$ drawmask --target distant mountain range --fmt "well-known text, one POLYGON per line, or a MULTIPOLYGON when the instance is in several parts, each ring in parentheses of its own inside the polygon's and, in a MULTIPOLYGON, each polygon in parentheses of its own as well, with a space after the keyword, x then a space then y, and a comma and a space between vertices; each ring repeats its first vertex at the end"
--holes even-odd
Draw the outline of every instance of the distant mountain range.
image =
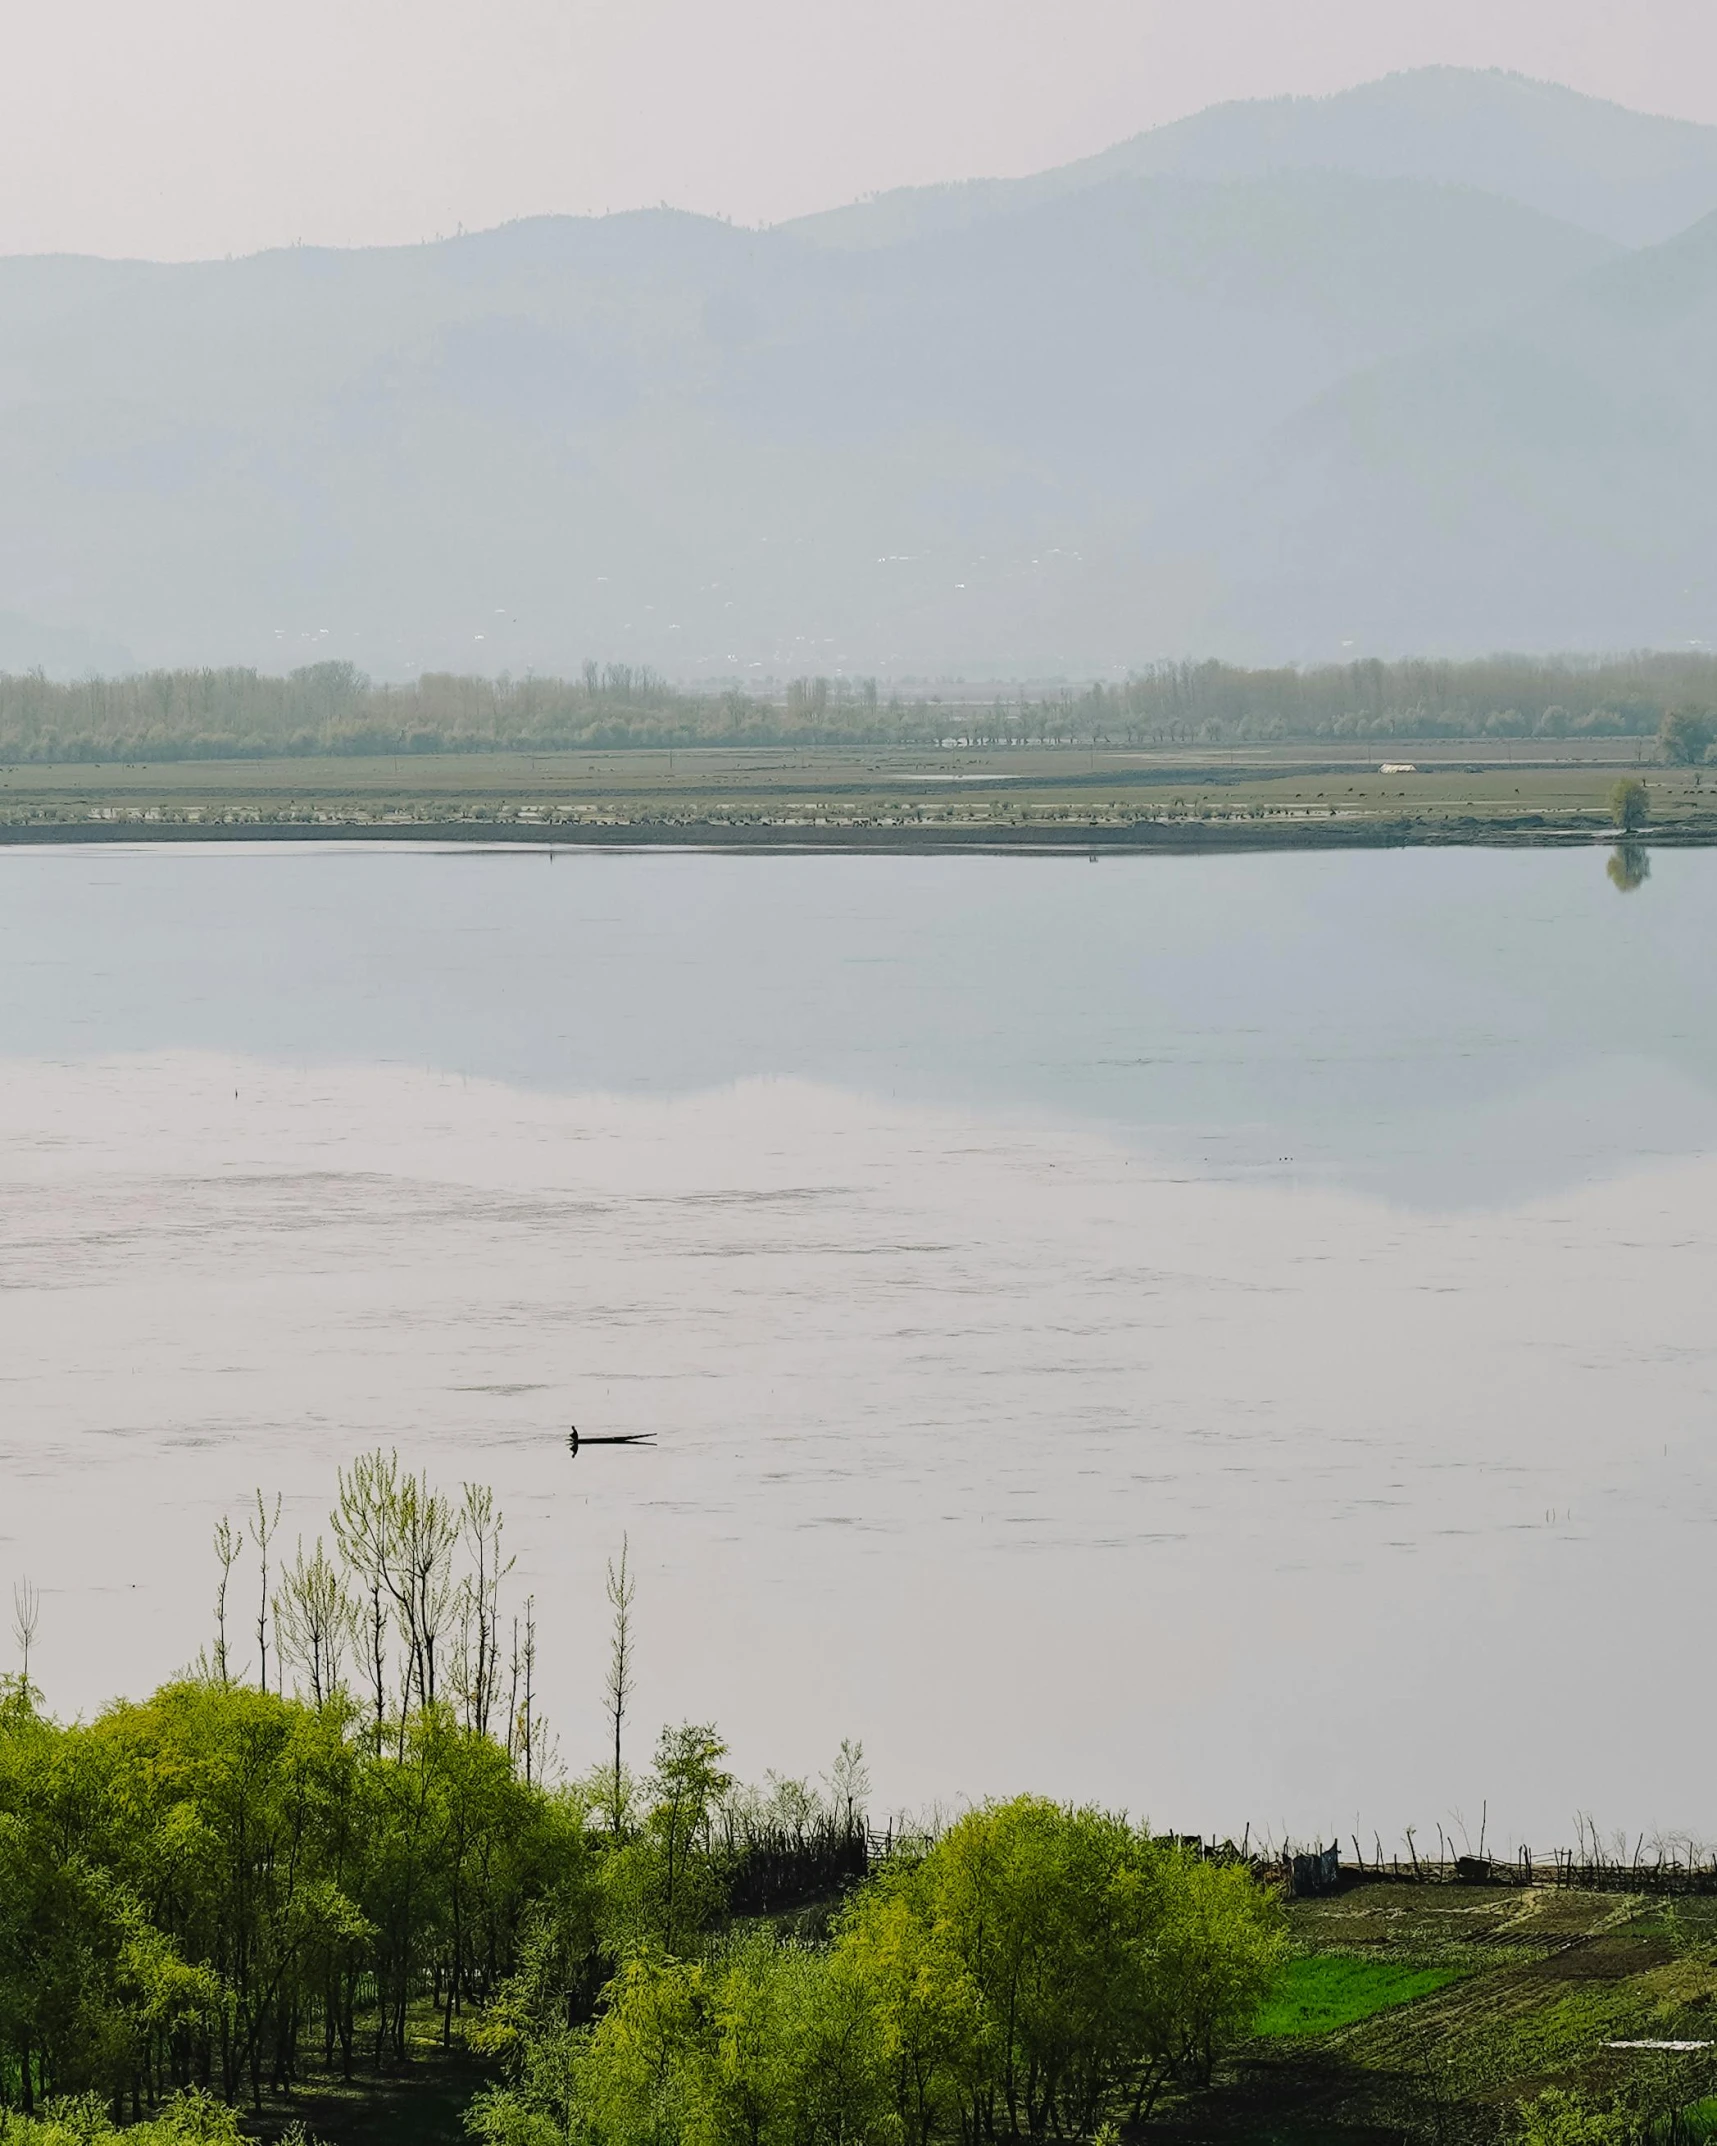
POLYGON ((1295 171, 1329 170, 1372 179, 1412 179, 1485 191, 1630 246, 1666 240, 1717 207, 1717 128, 1640 114, 1618 105, 1500 71, 1424 68, 1324 98, 1285 98, 1224 104, 1142 134, 1097 155, 1029 178, 903 189, 784 226, 821 243, 848 246, 894 243, 1120 177, 1174 177, 1208 180, 1257 179, 1295 171))
POLYGON ((416 249, 292 251, 185 267, 53 257, 0 260, 0 668, 236 661, 272 668, 343 655, 386 677, 433 669, 572 669, 585 657, 648 662, 676 676, 865 672, 1046 677, 1207 653, 1249 660, 1717 641, 1717 129, 1652 118, 1515 77, 1432 69, 1329 98, 1224 106, 1036 178, 904 191, 759 233, 668 211, 530 222, 416 249))

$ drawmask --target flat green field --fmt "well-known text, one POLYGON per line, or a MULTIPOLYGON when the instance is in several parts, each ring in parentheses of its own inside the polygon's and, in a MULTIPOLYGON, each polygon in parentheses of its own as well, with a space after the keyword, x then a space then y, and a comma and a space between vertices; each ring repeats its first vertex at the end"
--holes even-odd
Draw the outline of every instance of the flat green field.
POLYGON ((1507 2138, 1522 2106, 1551 2088, 1602 2104, 1618 2092, 1640 2096, 1652 2112, 1685 2114, 1717 2091, 1717 2047, 1682 2051, 1616 2048, 1629 2041, 1717 2042, 1717 1899, 1659 1900, 1562 1888, 1361 1883, 1330 1898, 1292 1903, 1288 1916, 1297 1951, 1283 1985, 1195 2118, 1199 2136, 1298 2146, 1507 2138))
POLYGON ((1422 1967, 1370 1957, 1314 1955, 1292 1959, 1280 1986, 1258 2016, 1255 2031, 1260 2038, 1275 2039, 1319 2034, 1351 2024, 1440 1990, 1472 1970, 1464 1967, 1422 1967))
POLYGON ((882 848, 1101 844, 1183 847, 1458 841, 1601 840, 1610 826, 1606 798, 1619 772, 1644 776, 1654 839, 1717 840, 1717 775, 1650 765, 1631 742, 1616 741, 1605 758, 1588 745, 1555 757, 1511 758, 1496 749, 1436 747, 1413 757, 1413 772, 1383 774, 1378 758, 1314 759, 1304 747, 1213 751, 1055 748, 869 752, 741 749, 204 761, 0 767, 0 839, 296 837, 660 842, 882 848))

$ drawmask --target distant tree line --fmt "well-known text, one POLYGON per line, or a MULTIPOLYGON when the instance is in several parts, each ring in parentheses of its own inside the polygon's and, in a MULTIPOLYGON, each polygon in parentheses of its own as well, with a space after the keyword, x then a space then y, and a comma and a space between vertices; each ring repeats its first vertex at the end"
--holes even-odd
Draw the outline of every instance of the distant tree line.
POLYGON ((821 680, 794 681, 779 702, 734 689, 707 692, 673 687, 642 667, 588 664, 578 679, 424 675, 409 685, 376 684, 350 663, 328 661, 278 677, 243 669, 163 671, 61 684, 37 675, 0 675, 0 761, 57 763, 509 752, 640 746, 729 745, 926 738, 935 727, 914 707, 883 708, 875 689, 821 680))
POLYGON ((1499 657, 1472 662, 1372 661, 1309 669, 1248 670, 1214 662, 1157 665, 1122 682, 974 700, 880 691, 876 681, 802 677, 775 691, 674 687, 644 668, 588 663, 579 678, 482 678, 430 673, 407 685, 376 684, 349 662, 322 662, 277 678, 246 669, 175 670, 58 684, 37 673, 0 676, 0 760, 21 763, 412 754, 702 745, 933 745, 949 735, 982 743, 1100 743, 1161 746, 1326 741, 1333 746, 1394 739, 1533 740, 1661 736, 1668 759, 1701 760, 1717 732, 1717 655, 1648 653, 1609 659, 1499 657))
POLYGON ((1284 1955, 1278 1899, 1240 1857, 1218 1861, 1112 1814, 1025 1797, 978 1807, 950 1826, 870 1833, 863 1749, 846 1742, 820 1787, 771 1775, 761 1790, 737 1784, 712 1725, 664 1727, 649 1768, 633 1772, 622 1739, 636 1684, 631 1570, 612 1566, 604 1758, 579 1779, 562 1775, 538 1703, 533 1605, 511 1606, 503 1521, 484 1488, 447 1497, 379 1452, 342 1471, 328 1538, 280 1555, 278 1498, 216 1527, 213 1635, 194 1666, 143 1702, 114 1702, 86 1724, 53 1720, 30 1676, 40 1601, 27 1586, 15 1593, 22 1668, 0 1680, 0 2138, 21 2146, 80 2146, 134 2124, 143 2140, 240 2138, 233 2111, 319 2080, 403 2070, 424 2038, 464 2038, 499 2070, 467 2122, 501 2146, 962 2146, 1086 2139, 1207 2081, 1221 2048, 1247 2031, 1284 1955))
POLYGON ((1717 654, 1647 653, 1607 659, 1497 657, 1473 661, 1369 661, 1312 669, 1246 670, 1215 663, 1161 666, 1116 688, 1093 688, 1091 716, 1115 709, 1114 730, 1131 739, 1170 742, 1362 741, 1371 739, 1558 740, 1585 737, 1640 737, 1658 734, 1678 711, 1700 721, 1717 708, 1717 654))

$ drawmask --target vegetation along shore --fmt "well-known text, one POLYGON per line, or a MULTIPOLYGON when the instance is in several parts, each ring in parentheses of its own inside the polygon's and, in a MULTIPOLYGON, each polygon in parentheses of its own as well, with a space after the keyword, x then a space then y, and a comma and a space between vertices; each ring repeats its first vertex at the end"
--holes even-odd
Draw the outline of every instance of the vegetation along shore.
POLYGON ((1654 656, 1620 664, 1359 665, 1324 673, 1247 673, 1212 665, 1163 670, 1124 686, 1008 699, 879 696, 874 687, 795 679, 772 699, 682 691, 632 671, 589 672, 582 682, 425 678, 410 687, 373 687, 347 664, 318 665, 280 680, 246 672, 169 673, 59 687, 39 678, 0 678, 0 842, 259 839, 495 841, 860 849, 1183 849, 1604 841, 1615 831, 1617 776, 1643 781, 1628 828, 1669 844, 1717 840, 1717 777, 1707 781, 1706 757, 1717 733, 1717 660, 1654 656))
POLYGON ((535 1609, 515 1599, 503 1517, 480 1486, 447 1497, 378 1452, 342 1472, 326 1538, 285 1547, 275 1499, 216 1529, 210 1637, 195 1662, 143 1702, 114 1701, 91 1722, 58 1723, 32 1680, 41 1602, 28 1583, 14 1590, 20 1668, 0 1683, 0 2137, 11 2146, 79 2146, 98 2139, 478 2140, 515 2146, 983 2146, 1133 2139, 1640 2141, 1704 2136, 1717 2087, 1717 1863, 1691 1843, 1607 1845, 1589 1828, 1568 1855, 1495 1857, 1406 1843, 1407 1854, 1210 1840, 1027 1794, 882 1822, 873 1812, 862 1746, 845 1743, 821 1779, 739 1784, 712 1724, 670 1724, 636 1763, 636 1579, 624 1544, 607 1574, 612 1626, 584 1764, 568 1765, 541 1709, 535 1609))
POLYGON ((551 843, 557 846, 690 845, 736 849, 1194 851, 1240 848, 1609 842, 1618 830, 1617 781, 1640 783, 1627 830, 1661 844, 1717 841, 1717 774, 1593 750, 1512 759, 1450 752, 1383 773, 1376 761, 1309 760, 1290 748, 1161 753, 1065 748, 1012 751, 960 748, 862 755, 836 750, 627 750, 604 753, 178 763, 0 768, 0 842, 327 840, 551 843))

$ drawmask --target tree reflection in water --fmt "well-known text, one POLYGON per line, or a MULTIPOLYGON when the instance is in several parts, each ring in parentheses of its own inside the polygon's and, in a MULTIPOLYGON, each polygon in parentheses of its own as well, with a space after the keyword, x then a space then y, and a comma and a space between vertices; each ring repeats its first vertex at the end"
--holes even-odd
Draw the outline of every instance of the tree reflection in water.
POLYGON ((1607 864, 1607 875, 1619 892, 1628 893, 1636 890, 1650 877, 1650 860, 1646 845, 1638 840, 1629 839, 1618 842, 1607 864))

